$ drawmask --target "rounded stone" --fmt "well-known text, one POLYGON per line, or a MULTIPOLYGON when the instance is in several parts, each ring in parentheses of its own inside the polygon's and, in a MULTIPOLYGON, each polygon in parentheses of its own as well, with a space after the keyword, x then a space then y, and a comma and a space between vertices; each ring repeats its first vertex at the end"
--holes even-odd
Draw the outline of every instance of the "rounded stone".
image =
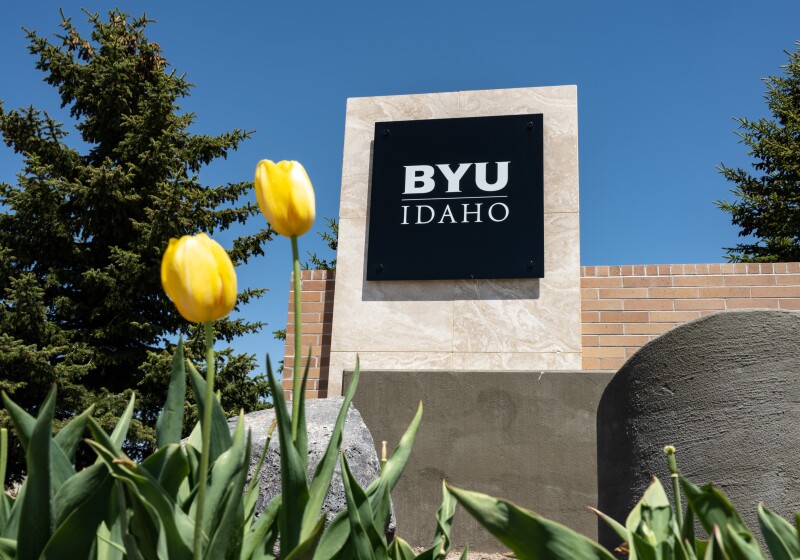
MULTIPOLYGON (((753 533, 761 538, 755 510, 759 501, 789 520, 800 507, 800 471, 796 468, 800 447, 800 314, 791 311, 752 310, 724 312, 705 317, 678 327, 645 345, 620 369, 605 390, 598 409, 597 422, 599 509, 622 523, 655 475, 660 479, 671 497, 671 484, 663 446, 675 445, 679 470, 697 485, 712 483, 723 491, 737 508, 753 533)), ((600 541, 607 546, 618 546, 619 538, 600 522, 600 541)))

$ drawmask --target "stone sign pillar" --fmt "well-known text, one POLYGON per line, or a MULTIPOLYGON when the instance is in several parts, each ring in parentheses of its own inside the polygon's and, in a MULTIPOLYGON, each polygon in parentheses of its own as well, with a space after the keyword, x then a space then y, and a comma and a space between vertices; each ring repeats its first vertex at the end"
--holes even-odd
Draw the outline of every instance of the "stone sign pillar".
MULTIPOLYGON (((581 326, 577 112, 577 87, 560 86, 348 99, 347 105, 336 281, 331 345, 328 395, 341 395, 343 371, 353 369, 358 355, 363 370, 504 371, 580 370, 581 366, 581 326), (366 261, 372 165, 376 123, 508 115, 538 115, 543 143, 543 202, 544 276, 540 278, 428 280, 367 280, 366 261)), ((499 238, 491 240, 497 246, 520 243, 521 239, 499 238)), ((432 162, 452 165, 451 178, 463 162, 432 162)), ((453 221, 453 229, 471 225, 453 221)), ((453 248, 435 247, 444 254, 453 248)), ((485 138, 486 146, 492 146, 492 138, 485 138)))

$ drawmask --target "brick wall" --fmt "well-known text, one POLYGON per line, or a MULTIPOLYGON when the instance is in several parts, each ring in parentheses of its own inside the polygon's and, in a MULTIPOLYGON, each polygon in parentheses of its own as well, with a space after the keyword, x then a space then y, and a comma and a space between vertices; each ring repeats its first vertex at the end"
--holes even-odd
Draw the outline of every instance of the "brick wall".
MULTIPOLYGON (((800 311, 800 263, 768 263, 764 264, 691 264, 600 266, 581 266, 583 370, 616 370, 643 345, 671 328, 707 314, 725 310, 767 308, 800 311)), ((308 398, 327 397, 327 384, 335 276, 334 271, 301 271, 303 348, 311 347, 312 355, 307 392, 308 398)), ((293 293, 290 293, 283 387, 289 399, 292 385, 294 333, 291 318, 293 293)))
MULTIPOLYGON (((301 307, 302 351, 304 355, 310 350, 310 362, 306 393, 306 398, 323 398, 327 396, 327 387, 332 324, 335 271, 303 270, 301 274, 301 307)), ((291 390, 293 386, 295 333, 293 316, 294 298, 293 280, 290 285, 283 377, 283 388, 287 399, 291 399, 291 390)), ((306 361, 301 361, 303 367, 306 361)))
POLYGON ((583 370, 616 370, 643 345, 673 327, 714 312, 744 308, 800 309, 800 263, 771 263, 767 264, 690 264, 615 266, 584 266, 581 272, 583 370))

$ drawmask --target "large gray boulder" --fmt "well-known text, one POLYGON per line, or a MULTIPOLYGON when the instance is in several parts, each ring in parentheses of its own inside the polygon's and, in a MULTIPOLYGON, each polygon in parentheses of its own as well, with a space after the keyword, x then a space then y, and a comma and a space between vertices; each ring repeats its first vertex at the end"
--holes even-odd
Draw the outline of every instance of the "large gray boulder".
MULTIPOLYGON (((364 489, 380 475, 380 465, 373 439, 359 412, 351 404, 347 414, 341 449, 346 458, 356 480, 364 489)), ((343 403, 344 397, 306 400, 306 419, 308 431, 309 471, 309 483, 316 467, 326 450, 340 409, 343 403)), ((257 516, 263 512, 270 500, 280 493, 281 482, 279 437, 277 428, 271 440, 259 478, 261 488, 256 507, 257 516)), ((264 447, 268 431, 275 417, 274 408, 245 414, 245 424, 252 434, 252 450, 249 477, 253 475, 258 460, 264 447)), ((338 462, 324 506, 329 521, 339 512, 347 507, 341 475, 341 466, 338 462)), ((395 527, 394 514, 387 530, 387 537, 393 536, 395 527)), ((235 426, 237 419, 233 418, 228 421, 232 430, 235 426)), ((288 409, 291 413, 291 402, 288 409)))
MULTIPOLYGON (((602 395, 597 418, 599 509, 622 521, 656 474, 671 495, 671 483, 662 447, 674 444, 681 472, 698 485, 712 482, 724 491, 738 509, 752 531, 759 535, 756 507, 759 500, 789 520, 800 507, 800 474, 796 468, 800 448, 800 316, 797 312, 756 310, 719 313, 682 325, 645 345, 619 370, 602 395)), ((619 539, 601 523, 601 542, 615 547, 619 539)))

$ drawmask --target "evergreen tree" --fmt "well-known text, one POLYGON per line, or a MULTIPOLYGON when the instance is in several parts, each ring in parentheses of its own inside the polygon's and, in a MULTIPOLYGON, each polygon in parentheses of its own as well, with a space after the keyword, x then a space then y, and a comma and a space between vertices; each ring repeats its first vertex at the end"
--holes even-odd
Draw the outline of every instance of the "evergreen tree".
MULTIPOLYGON (((192 85, 170 68, 158 45, 145 37, 148 20, 111 11, 107 21, 87 12, 92 34, 86 39, 62 13, 63 34, 54 43, 28 30, 29 48, 47 83, 58 89, 62 107, 68 107, 82 142, 68 143, 65 127, 35 107, 7 111, 0 103, 0 132, 7 146, 24 157, 16 185, 0 185, 0 388, 33 414, 53 382, 58 385, 61 420, 95 404, 95 417, 109 430, 135 390, 139 407, 126 450, 139 459, 151 449, 154 421, 162 404, 171 366, 172 344, 180 333, 187 337, 187 354, 195 356, 202 372, 202 329, 188 324, 165 295, 160 284, 160 260, 170 238, 205 231, 212 235, 259 213, 257 205, 238 201, 253 185, 246 181, 213 187, 200 184, 198 174, 203 167, 235 150, 251 133, 239 129, 216 136, 189 133, 195 114, 179 112, 178 100, 188 96, 192 85)), ((263 376, 251 376, 256 358, 227 349, 218 352, 217 381, 225 409, 231 414, 266 407, 267 385, 263 376)), ((274 233, 269 228, 235 240, 230 255, 236 266, 259 254, 274 233)), ((228 343, 241 334, 257 332, 263 325, 237 319, 216 322, 217 336, 228 343)), ((262 295, 265 290, 247 290, 240 294, 238 307, 262 295)), ((19 475, 19 455, 15 456, 13 475, 19 475)), ((186 425, 196 417, 190 408, 186 425)), ((0 423, 9 425, 4 411, 0 423)))
POLYGON ((729 260, 736 262, 777 262, 800 261, 800 40, 795 52, 787 52, 789 63, 782 67, 784 75, 765 78, 767 89, 765 98, 773 117, 752 121, 745 118, 737 119, 741 141, 749 148, 748 154, 755 160, 752 172, 739 168, 720 166, 721 174, 736 185, 731 192, 739 199, 731 203, 722 200, 716 203, 721 209, 731 214, 733 224, 740 227, 740 236, 755 236, 755 242, 743 243, 727 249, 729 260))

